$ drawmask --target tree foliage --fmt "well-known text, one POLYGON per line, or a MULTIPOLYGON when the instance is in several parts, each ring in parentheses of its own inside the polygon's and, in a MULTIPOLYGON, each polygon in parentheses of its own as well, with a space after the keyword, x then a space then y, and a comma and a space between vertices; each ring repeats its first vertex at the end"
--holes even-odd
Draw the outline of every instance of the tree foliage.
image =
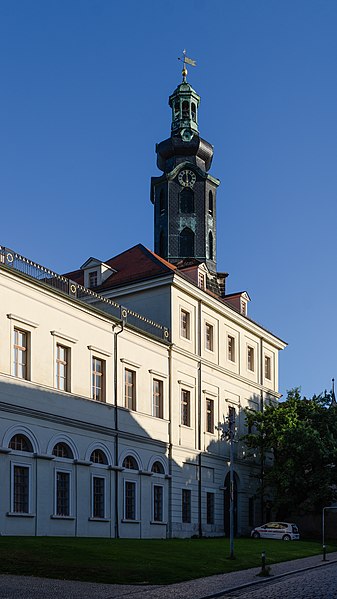
POLYGON ((272 466, 264 469, 264 485, 269 487, 272 493, 274 503, 280 517, 294 513, 316 512, 337 499, 337 408, 330 395, 313 396, 311 399, 301 398, 299 388, 288 392, 286 401, 276 405, 268 405, 263 412, 257 412, 249 409, 245 412, 249 433, 244 438, 248 449, 259 451, 264 465, 266 455, 271 452, 273 456, 272 466))

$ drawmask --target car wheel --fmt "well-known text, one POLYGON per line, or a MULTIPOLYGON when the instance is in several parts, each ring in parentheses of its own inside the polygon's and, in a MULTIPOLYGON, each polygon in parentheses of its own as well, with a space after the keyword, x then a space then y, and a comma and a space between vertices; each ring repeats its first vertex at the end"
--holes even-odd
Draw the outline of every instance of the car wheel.
POLYGON ((256 531, 252 534, 252 538, 256 539, 260 538, 260 534, 256 531))
POLYGON ((286 541, 290 541, 291 539, 290 535, 286 534, 282 537, 282 540, 286 541))

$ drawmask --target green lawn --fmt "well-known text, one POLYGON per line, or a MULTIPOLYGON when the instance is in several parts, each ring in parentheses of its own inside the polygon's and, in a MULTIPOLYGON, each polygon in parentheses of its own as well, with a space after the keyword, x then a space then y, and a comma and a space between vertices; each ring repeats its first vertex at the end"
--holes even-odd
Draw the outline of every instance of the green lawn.
MULTIPOLYGON (((61 537, 0 537, 1 556, 0 563, 0 573, 6 573, 75 580, 110 583, 167 584, 261 565, 261 551, 266 551, 267 564, 314 555, 322 552, 320 543, 312 541, 303 541, 289 542, 269 540, 236 539, 234 548, 236 560, 229 560, 229 539, 147 540, 67 538, 61 537)), ((328 551, 337 550, 337 544, 327 546, 328 551)))

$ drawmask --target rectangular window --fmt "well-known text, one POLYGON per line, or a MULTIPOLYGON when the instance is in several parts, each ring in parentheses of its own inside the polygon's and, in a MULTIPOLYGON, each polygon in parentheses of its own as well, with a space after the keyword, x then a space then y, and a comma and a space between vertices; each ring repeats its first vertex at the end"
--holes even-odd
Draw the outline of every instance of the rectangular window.
POLYGON ((105 400, 105 361, 96 357, 92 357, 92 398, 97 401, 104 402, 105 400))
POLYGON ((181 424, 185 426, 190 426, 190 391, 183 389, 181 391, 181 424))
POLYGON ((13 363, 13 374, 17 377, 23 379, 28 380, 28 351, 29 333, 19 329, 14 328, 14 344, 13 348, 14 352, 13 363))
POLYGON ((214 508, 215 504, 214 497, 215 499, 214 493, 210 492, 206 492, 206 509, 207 511, 206 516, 207 520, 207 524, 214 524, 214 508))
POLYGON ((187 489, 183 489, 182 492, 182 522, 185 523, 190 523, 191 521, 191 491, 187 489))
POLYGON ((248 370, 253 371, 254 371, 255 367, 254 362, 254 348, 253 348, 249 346, 247 348, 247 364, 248 370))
POLYGON ((105 518, 105 479, 102 477, 98 477, 94 476, 92 480, 92 487, 93 509, 92 514, 94 518, 105 518))
POLYGON ((56 471, 56 515, 61 516, 70 516, 70 472, 56 471))
POLYGON ((234 407, 233 406, 229 406, 228 411, 228 418, 229 430, 230 434, 235 435, 235 424, 236 412, 234 407))
POLYGON ((29 513, 29 467, 21 466, 14 466, 13 471, 13 512, 18 513, 29 513))
POLYGON ((124 515, 126 520, 136 520, 136 483, 129 481, 125 481, 124 494, 124 515))
POLYGON ((205 289, 205 274, 198 271, 198 287, 202 289, 205 289))
POLYGON ((235 362, 235 338, 232 336, 228 335, 228 360, 234 362, 235 362))
POLYGON ((136 372, 129 369, 125 369, 125 407, 131 410, 136 410, 136 372))
POLYGON ((98 280, 97 271, 94 271, 89 273, 89 288, 92 288, 97 287, 98 283, 98 280))
POLYGON ((214 402, 212 399, 206 398, 206 430, 209 434, 214 432, 214 402))
POLYGON ((158 418, 163 418, 163 382, 160 380, 154 379, 153 382, 153 416, 157 417, 158 418))
POLYGON ((69 365, 70 349, 57 343, 56 348, 56 388, 63 391, 69 391, 69 365))
POLYGON ((181 310, 180 327, 180 336, 186 339, 190 339, 190 313, 184 310, 181 310))
POLYGON ((213 327, 211 324, 207 323, 205 325, 205 346, 207 350, 212 351, 213 351, 213 327))
POLYGON ((154 485, 153 490, 153 520, 156 522, 162 522, 163 520, 163 487, 158 485, 154 485))
POLYGON ((265 356, 265 378, 269 380, 271 380, 271 359, 269 356, 265 356))

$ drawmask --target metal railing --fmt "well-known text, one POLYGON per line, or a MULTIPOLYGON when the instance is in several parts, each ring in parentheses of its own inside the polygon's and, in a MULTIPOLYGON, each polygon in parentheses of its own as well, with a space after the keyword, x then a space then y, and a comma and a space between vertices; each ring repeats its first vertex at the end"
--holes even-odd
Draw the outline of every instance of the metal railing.
POLYGON ((12 250, 0 245, 0 263, 6 266, 22 273, 49 286, 57 291, 69 296, 73 299, 83 301, 88 304, 105 312, 129 325, 146 332, 158 338, 170 341, 170 336, 169 329, 144 316, 105 297, 37 263, 24 257, 12 250))

